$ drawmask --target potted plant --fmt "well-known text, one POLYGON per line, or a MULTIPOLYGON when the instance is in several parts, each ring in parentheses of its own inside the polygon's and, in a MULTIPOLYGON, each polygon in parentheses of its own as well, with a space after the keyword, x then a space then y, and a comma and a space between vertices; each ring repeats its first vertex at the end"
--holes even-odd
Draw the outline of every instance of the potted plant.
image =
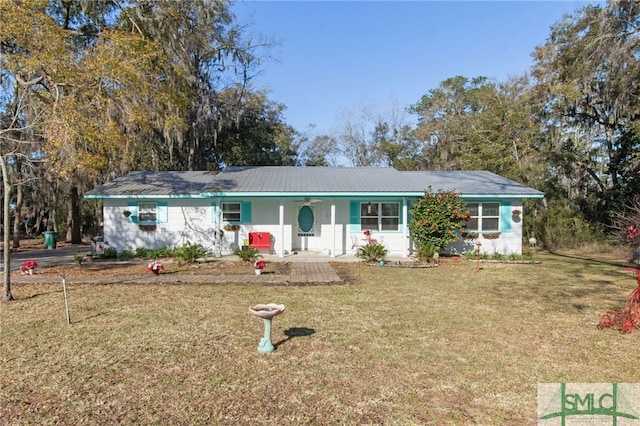
POLYGON ((165 268, 164 267, 162 263, 158 261, 154 261, 150 263, 149 263, 147 267, 147 271, 155 275, 159 275, 160 271, 161 271, 165 268))
POLYGON ((28 260, 24 262, 20 268, 21 274, 26 274, 33 275, 35 269, 38 265, 37 261, 32 260, 28 260))
POLYGON ((263 259, 259 259, 254 262, 254 268, 256 275, 261 275, 262 270, 266 267, 266 263, 263 259))

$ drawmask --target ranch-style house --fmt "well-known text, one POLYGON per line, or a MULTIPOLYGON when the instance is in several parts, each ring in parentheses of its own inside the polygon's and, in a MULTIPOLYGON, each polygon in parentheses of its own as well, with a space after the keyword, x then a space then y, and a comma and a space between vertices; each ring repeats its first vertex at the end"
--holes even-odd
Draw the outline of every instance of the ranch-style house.
POLYGON ((218 172, 200 171, 131 172, 86 193, 85 198, 103 200, 103 243, 119 251, 140 248, 176 247, 187 243, 200 244, 216 255, 227 255, 244 246, 254 247, 265 253, 283 257, 301 251, 310 251, 329 257, 353 255, 359 246, 374 241, 385 245, 390 256, 410 256, 416 249, 409 236, 410 207, 412 202, 423 195, 428 188, 432 191, 455 191, 467 204, 471 217, 464 236, 443 251, 450 253, 461 253, 473 250, 477 241, 482 243, 481 250, 489 253, 522 254, 523 199, 544 197, 542 192, 487 171, 399 171, 390 167, 312 167, 257 166, 253 167, 231 167, 218 172))

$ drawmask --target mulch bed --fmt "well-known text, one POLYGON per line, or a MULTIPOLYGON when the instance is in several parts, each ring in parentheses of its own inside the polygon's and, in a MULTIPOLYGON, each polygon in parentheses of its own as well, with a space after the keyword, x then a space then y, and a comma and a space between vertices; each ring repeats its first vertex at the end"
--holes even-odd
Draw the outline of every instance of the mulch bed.
MULTIPOLYGON (((36 268, 35 276, 60 279, 63 275, 69 278, 83 278, 94 277, 99 281, 104 278, 125 276, 130 279, 151 277, 146 268, 150 260, 140 259, 133 259, 129 261, 119 261, 115 259, 94 259, 90 261, 85 260, 82 264, 76 264, 71 259, 68 263, 36 268)), ((186 264, 174 259, 160 259, 164 266, 162 276, 176 278, 183 276, 212 275, 254 275, 253 263, 231 260, 219 260, 186 264)), ((345 262, 331 262, 331 265, 341 279, 343 283, 358 283, 360 262, 351 263, 345 262)), ((263 274, 288 277, 290 273, 290 262, 269 262, 263 274)), ((36 239, 21 240, 20 251, 39 250, 43 249, 42 242, 36 239)), ((17 271, 10 273, 14 277, 29 277, 17 271)), ((58 242, 58 248, 68 244, 58 242)))
MULTIPOLYGON (((101 276, 126 276, 130 277, 151 275, 146 268, 149 261, 144 260, 122 261, 95 260, 91 262, 85 262, 81 264, 69 263, 36 268, 36 276, 59 277, 63 275, 70 277, 101 276)), ((164 265, 163 275, 241 275, 254 274, 252 265, 246 262, 230 261, 218 261, 203 263, 185 264, 172 260, 161 261, 164 265)), ((274 262, 269 264, 264 272, 279 275, 288 275, 290 267, 288 263, 274 262)), ((20 271, 12 272, 12 276, 21 276, 20 271)))

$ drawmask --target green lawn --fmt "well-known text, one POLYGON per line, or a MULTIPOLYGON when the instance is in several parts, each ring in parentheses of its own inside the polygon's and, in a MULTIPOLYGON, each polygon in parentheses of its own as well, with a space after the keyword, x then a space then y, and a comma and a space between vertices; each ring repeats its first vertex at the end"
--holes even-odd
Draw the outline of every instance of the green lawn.
POLYGON ((2 304, 0 399, 2 424, 129 424, 186 425, 209 424, 437 424, 536 424, 536 384, 543 382, 638 382, 638 346, 640 330, 630 335, 595 328, 601 314, 610 309, 621 309, 628 294, 637 287, 635 278, 616 263, 537 253, 540 264, 483 264, 476 274, 474 263, 452 263, 429 269, 354 266, 355 283, 329 286, 196 285, 183 284, 129 285, 67 285, 72 324, 67 326, 61 284, 13 284, 14 301, 2 304), (273 321, 273 341, 278 348, 271 354, 259 354, 256 349, 263 332, 263 322, 248 312, 249 305, 272 302, 286 304, 287 310, 273 321))

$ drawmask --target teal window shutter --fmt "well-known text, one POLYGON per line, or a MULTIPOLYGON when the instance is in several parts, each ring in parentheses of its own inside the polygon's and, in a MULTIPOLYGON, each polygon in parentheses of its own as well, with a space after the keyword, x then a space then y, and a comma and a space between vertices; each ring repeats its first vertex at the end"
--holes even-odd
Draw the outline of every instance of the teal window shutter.
POLYGON ((219 224, 218 223, 219 212, 217 203, 213 202, 211 204, 211 222, 215 224, 219 224))
POLYGON ((501 202, 500 209, 500 232, 511 232, 511 202, 501 202))
POLYGON ((157 204, 156 215, 156 219, 157 223, 167 223, 168 221, 168 203, 166 202, 158 202, 157 204))
POLYGON ((350 201, 350 232, 356 232, 360 231, 360 201, 350 201))
POLYGON ((127 221, 129 223, 138 223, 138 207, 137 202, 129 202, 126 209, 132 213, 128 216, 127 221))
POLYGON ((251 203, 249 202, 242 202, 241 209, 241 223, 251 223, 252 221, 252 214, 251 203))

